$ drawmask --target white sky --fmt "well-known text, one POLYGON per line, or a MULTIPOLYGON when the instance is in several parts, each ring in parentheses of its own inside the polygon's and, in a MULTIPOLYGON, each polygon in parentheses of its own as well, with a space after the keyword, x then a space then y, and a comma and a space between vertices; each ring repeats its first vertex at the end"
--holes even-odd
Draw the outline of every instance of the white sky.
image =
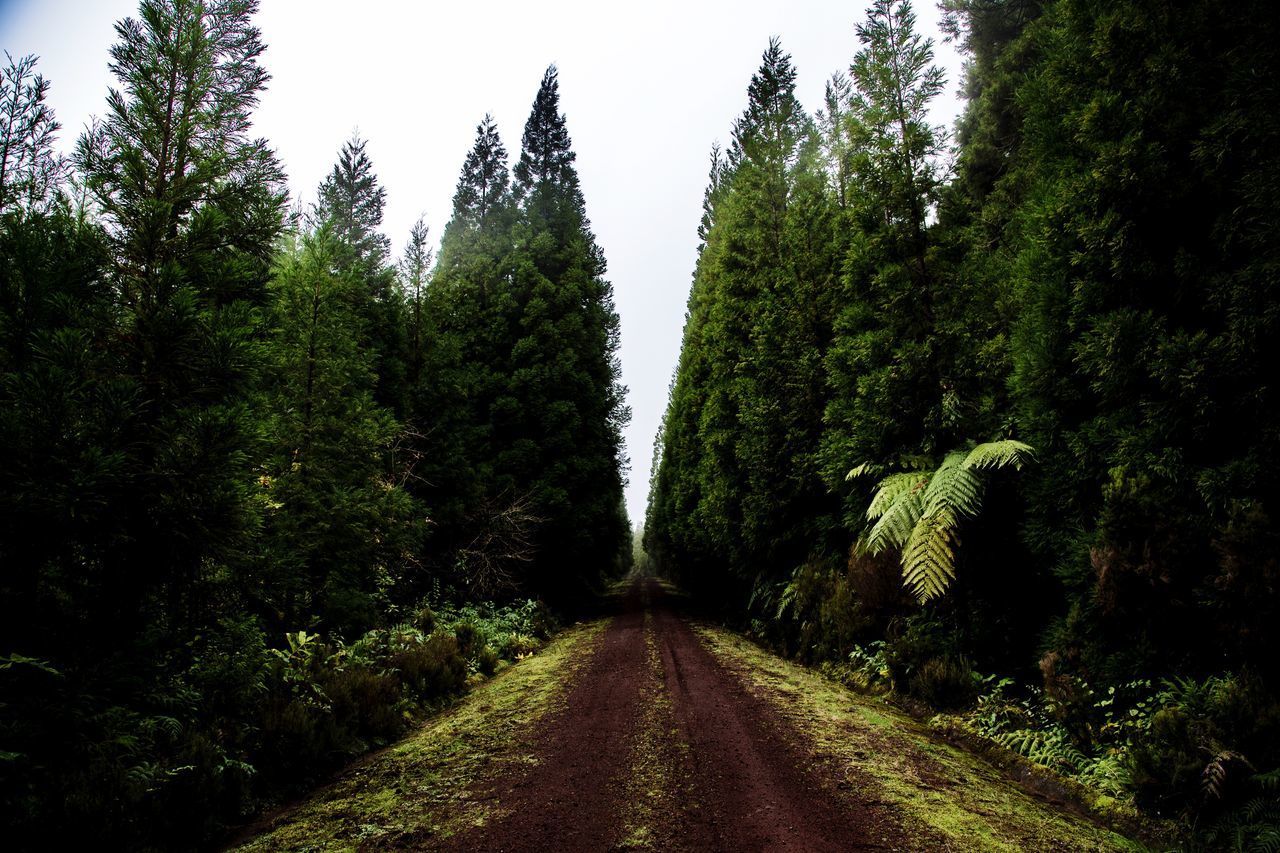
MULTIPOLYGON (((745 106, 746 88, 770 36, 779 35, 798 69, 798 98, 812 112, 820 106, 824 82, 835 70, 846 69, 857 47, 854 25, 863 18, 863 4, 790 0, 657 0, 645 3, 575 2, 394 2, 390 0, 262 0, 257 20, 268 47, 262 62, 273 77, 256 117, 257 131, 274 145, 289 175, 293 193, 308 202, 354 128, 369 140, 368 151, 388 196, 384 228, 399 253, 413 221, 424 212, 437 242, 450 213, 452 193, 477 123, 486 111, 494 113, 509 153, 517 157, 522 129, 544 69, 553 61, 559 67, 562 100, 593 228, 607 258, 622 323, 622 365, 633 416, 626 438, 632 466, 626 500, 633 524, 643 524, 653 438, 665 407, 668 383, 677 359, 695 254, 709 149, 714 140, 727 141, 732 122, 745 106)), ((106 67, 116 19, 136 14, 137 0, 0 0, 0 46, 15 56, 37 53, 67 149, 90 116, 102 114, 110 76, 106 67)), ((961 62, 952 45, 942 43, 932 0, 916 0, 921 32, 934 38, 937 59, 947 72, 948 92, 935 103, 934 122, 950 126, 958 113, 961 62)))

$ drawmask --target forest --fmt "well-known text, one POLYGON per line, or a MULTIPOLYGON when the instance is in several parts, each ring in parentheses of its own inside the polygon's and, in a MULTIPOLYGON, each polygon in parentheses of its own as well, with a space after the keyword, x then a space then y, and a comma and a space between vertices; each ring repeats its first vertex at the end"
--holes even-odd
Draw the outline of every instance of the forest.
POLYGON ((1185 849, 1280 850, 1280 480, 1280 390, 1272 387, 1280 357, 1280 18, 1264 0, 942 0, 944 33, 965 55, 964 112, 953 130, 929 123, 944 77, 908 0, 876 0, 850 24, 848 67, 829 77, 822 107, 810 115, 796 97, 798 72, 780 37, 768 41, 726 145, 712 147, 681 349, 654 453, 646 519, 628 519, 619 313, 582 192, 554 64, 543 75, 514 157, 486 114, 463 161, 447 225, 437 239, 421 219, 398 251, 381 230, 387 191, 359 134, 344 143, 309 203, 290 197, 284 165, 252 120, 269 78, 255 0, 146 0, 116 27, 105 108, 64 154, 35 55, 10 56, 0 85, 0 827, 13 850, 78 845, 110 850, 215 847, 257 815, 309 791, 360 755, 395 742, 485 678, 533 655, 629 571, 661 576, 688 593, 699 614, 859 691, 884 696, 949 735, 1014 753, 1076 785, 1094 809, 1176 825, 1185 849))
POLYGON ((552 67, 541 82, 514 165, 488 116, 476 128, 438 250, 419 226, 397 259, 379 228, 386 196, 361 138, 345 142, 308 208, 289 207, 281 162, 252 131, 251 114, 267 78, 253 0, 143 0, 137 15, 118 24, 105 112, 63 160, 52 143, 59 126, 32 58, 12 60, 3 77, 0 155, 0 564, 0 807, 10 839, 30 833, 110 846, 191 844, 306 785, 373 745, 385 743, 463 686, 468 674, 529 653, 554 625, 629 563, 632 543, 622 501, 621 428, 628 416, 618 378, 618 318, 579 186, 552 67))
POLYGON ((1276 458, 1280 240, 1274 198, 1280 183, 1278 16, 1266 3, 946 0, 947 30, 967 52, 966 108, 952 138, 926 116, 942 77, 906 3, 879 0, 868 10, 849 69, 830 78, 823 108, 810 117, 794 98, 797 71, 777 41, 766 51, 726 150, 713 150, 683 344, 656 453, 644 538, 649 560, 765 641, 860 684, 959 713, 959 724, 1112 797, 1200 827, 1202 844, 1268 850, 1280 845, 1280 737, 1276 458))

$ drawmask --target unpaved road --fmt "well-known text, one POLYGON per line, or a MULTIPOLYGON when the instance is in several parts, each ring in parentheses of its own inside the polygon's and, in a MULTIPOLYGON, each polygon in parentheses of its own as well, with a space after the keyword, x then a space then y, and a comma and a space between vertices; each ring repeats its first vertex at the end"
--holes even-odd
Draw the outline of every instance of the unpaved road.
POLYGON ((927 728, 873 699, 862 697, 716 628, 691 623, 659 581, 639 578, 618 595, 616 616, 572 629, 533 658, 510 668, 398 745, 361 762, 301 804, 263 820, 243 845, 249 850, 656 851, 1063 850, 1133 850, 1133 843, 1040 796, 1030 795, 984 761, 937 739, 927 728))
POLYGON ((539 761, 529 776, 499 781, 491 793, 512 811, 503 819, 453 837, 449 850, 607 850, 626 845, 634 778, 646 699, 654 701, 646 682, 658 678, 670 704, 663 729, 681 748, 668 750, 669 777, 679 785, 658 804, 663 820, 642 838, 659 849, 843 851, 886 849, 879 840, 893 834, 890 820, 854 800, 838 797, 835 780, 816 779, 803 753, 786 739, 778 716, 718 664, 674 609, 660 584, 649 580, 634 584, 561 713, 548 720, 536 739, 539 761), (648 646, 656 641, 661 671, 649 666, 648 646), (646 621, 653 637, 646 641, 646 621))

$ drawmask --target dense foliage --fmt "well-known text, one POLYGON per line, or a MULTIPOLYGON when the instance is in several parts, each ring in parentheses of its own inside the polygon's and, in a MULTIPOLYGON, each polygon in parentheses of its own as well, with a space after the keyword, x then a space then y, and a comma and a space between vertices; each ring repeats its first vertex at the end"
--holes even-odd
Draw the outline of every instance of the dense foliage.
POLYGON ((437 267, 421 222, 398 264, 380 227, 385 199, 364 140, 348 140, 309 208, 287 217, 284 171, 266 141, 251 137, 251 116, 266 80, 254 0, 143 0, 137 16, 118 23, 105 118, 89 126, 66 162, 52 144, 58 128, 32 57, 13 61, 0 77, 0 685, 0 810, 7 844, 120 848, 195 847, 369 747, 392 739, 421 712, 463 689, 469 677, 534 651, 553 624, 542 601, 571 605, 630 561, 619 431, 625 420, 616 356, 618 323, 601 253, 589 229, 552 69, 535 102, 513 186, 499 142, 469 161, 437 267))
POLYGON ((795 71, 775 41, 765 53, 726 158, 714 156, 680 361, 662 429, 645 534, 649 559, 710 601, 806 659, 838 661, 861 681, 966 712, 971 728, 1161 814, 1194 817, 1220 843, 1261 844, 1275 828, 1275 768, 1280 765, 1280 673, 1276 669, 1276 460, 1280 401, 1272 387, 1278 337, 1280 125, 1276 118, 1277 18, 1265 3, 1165 3, 1142 0, 948 0, 946 27, 968 56, 965 111, 951 145, 926 114, 943 81, 906 1, 878 0, 868 10, 848 72, 832 77, 823 108, 811 121, 793 101, 795 71), (1019 448, 1018 466, 965 467, 973 446, 1019 448))

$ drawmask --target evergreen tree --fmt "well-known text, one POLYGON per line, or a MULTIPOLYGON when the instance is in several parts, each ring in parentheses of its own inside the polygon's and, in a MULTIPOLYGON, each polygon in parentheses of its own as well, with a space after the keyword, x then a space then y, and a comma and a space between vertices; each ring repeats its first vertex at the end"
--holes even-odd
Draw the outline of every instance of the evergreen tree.
POLYGON ((443 235, 437 267, 426 291, 423 328, 426 340, 422 377, 414 390, 412 417, 422 425, 420 493, 433 514, 433 551, 450 561, 442 568, 465 585, 468 567, 456 563, 456 556, 471 537, 467 533, 486 527, 489 516, 525 496, 514 493, 514 485, 495 469, 491 409, 508 372, 512 329, 508 302, 514 214, 506 152, 492 118, 487 115, 477 127, 475 143, 465 160, 453 201, 453 213, 443 235))
POLYGON ((822 356, 830 338, 831 290, 837 267, 834 222, 813 126, 794 98, 795 71, 774 39, 748 89, 748 107, 737 122, 727 164, 713 158, 700 235, 704 239, 691 296, 682 355, 665 424, 651 539, 674 568, 703 588, 727 585, 742 592, 772 582, 804 561, 821 536, 829 514, 826 494, 813 468, 826 396, 822 356))
POLYGON ((254 524, 247 488, 245 448, 251 446, 253 429, 245 403, 256 371, 252 306, 263 301, 270 253, 281 224, 282 172, 264 141, 248 138, 250 113, 268 76, 256 62, 264 47, 250 18, 257 4, 243 0, 204 5, 184 0, 149 0, 140 6, 140 18, 120 22, 110 65, 122 88, 110 90, 107 119, 81 138, 75 159, 111 236, 115 287, 125 311, 118 345, 124 350, 125 372, 145 390, 133 431, 136 440, 129 464, 134 471, 133 487, 120 503, 128 508, 122 546, 113 549, 114 592, 103 608, 135 623, 126 636, 156 615, 150 608, 164 607, 166 623, 181 623, 193 602, 194 585, 211 563, 235 560, 254 524))
MULTIPOLYGON (((331 223, 334 237, 347 245, 365 274, 372 276, 381 272, 386 265, 390 249, 389 241, 380 231, 387 192, 379 183, 366 149, 367 141, 356 134, 341 147, 338 160, 318 188, 314 216, 317 221, 331 223)), ((385 293, 373 293, 375 297, 385 297, 385 293)))
POLYGON ((429 230, 424 217, 419 217, 411 228, 409 238, 397 267, 401 298, 405 306, 407 329, 406 333, 407 355, 406 367, 408 388, 415 388, 421 379, 427 345, 426 330, 426 290, 434 260, 434 250, 428 245, 429 230))
POLYGON ((578 596, 629 557, 630 529, 622 510, 623 458, 621 431, 628 419, 617 354, 620 331, 611 286, 604 278, 606 261, 590 229, 565 119, 559 110, 558 73, 553 65, 544 75, 524 130, 521 155, 514 170, 516 195, 520 203, 512 308, 516 311, 509 386, 498 403, 494 423, 501 470, 511 473, 521 490, 528 489, 536 512, 543 517, 533 587, 559 600, 578 596))
MULTIPOLYGON (((261 644, 260 633, 240 612, 240 593, 256 584, 249 553, 258 518, 249 479, 258 428, 249 404, 259 365, 256 311, 264 301, 269 259, 280 228, 282 174, 266 143, 249 137, 250 114, 267 76, 257 63, 263 47, 251 18, 254 2, 147 1, 136 18, 120 22, 110 68, 121 86, 109 92, 107 117, 80 139, 74 160, 102 228, 57 206, 46 216, 27 209, 5 215, 5 301, 15 312, 5 319, 5 502, 22 501, 0 532, 6 579, 20 585, 20 608, 5 600, 5 660, 36 660, 16 694, 3 696, 1 728, 24 746, 14 762, 4 761, 3 808, 73 846, 128 846, 151 809, 186 813, 193 800, 227 797, 235 773, 217 778, 199 795, 182 781, 190 767, 235 762, 216 740, 196 735, 216 701, 197 669, 208 649, 261 644), (29 537, 44 531, 48 541, 33 548, 29 537)), ((252 691, 245 682, 226 679, 221 689, 252 691)))
POLYGON ((55 136, 60 127, 45 99, 50 83, 34 70, 37 60, 34 55, 15 60, 6 52, 7 65, 0 72, 0 212, 13 209, 19 205, 30 210, 42 205, 50 199, 63 175, 64 160, 52 149, 55 136))
POLYGON ((407 495, 389 478, 389 454, 400 427, 388 411, 373 402, 373 355, 362 345, 364 321, 352 296, 366 285, 357 272, 342 269, 339 259, 350 246, 325 227, 282 252, 273 275, 267 397, 267 431, 272 451, 261 482, 267 508, 266 559, 271 572, 269 610, 278 616, 282 628, 305 623, 309 614, 319 614, 322 626, 351 637, 377 623, 391 584, 404 573, 404 553, 416 550, 415 510, 407 495))
MULTIPOLYGON (((937 333, 944 274, 933 262, 926 217, 938 198, 939 180, 934 159, 940 148, 939 131, 927 123, 927 105, 942 87, 941 70, 932 64, 932 44, 915 33, 915 18, 908 2, 877 0, 856 32, 862 45, 851 66, 852 95, 843 124, 851 159, 852 187, 846 222, 848 244, 834 344, 827 360, 832 392, 824 446, 830 482, 838 483, 850 466, 863 461, 888 461, 897 454, 931 452, 954 445, 945 432, 955 426, 954 405, 943 373, 947 368, 937 333)), ((868 494, 853 493, 846 506, 846 521, 854 532, 860 528, 868 494)))
POLYGON ((1274 633, 1276 606, 1265 594, 1277 494, 1269 473, 1274 460, 1276 415, 1270 365, 1278 358, 1273 298, 1277 252, 1273 190, 1280 185, 1274 88, 1256 82, 1273 79, 1278 63, 1275 14, 1262 4, 1193 3, 1177 10, 1146 2, 1057 4, 1036 21, 1026 37, 1041 45, 1030 73, 1015 79, 1017 102, 1024 107, 1022 151, 1000 188, 1021 189, 1013 222, 1019 315, 1013 330, 1015 410, 1027 441, 1043 451, 1044 466, 1029 485, 1028 542, 1065 583, 1071 610, 1051 635, 1060 674, 1125 678, 1156 666, 1218 666, 1225 648, 1237 664, 1274 677, 1274 660, 1255 654, 1274 633))
POLYGON ((350 294, 364 322, 363 332, 373 351, 376 377, 375 396, 379 403, 401 414, 407 404, 406 351, 404 304, 394 285, 395 271, 389 264, 390 241, 380 231, 387 192, 379 183, 366 149, 367 142, 356 134, 341 147, 337 163, 318 188, 312 219, 318 225, 329 225, 341 251, 337 261, 361 279, 363 286, 350 294))

